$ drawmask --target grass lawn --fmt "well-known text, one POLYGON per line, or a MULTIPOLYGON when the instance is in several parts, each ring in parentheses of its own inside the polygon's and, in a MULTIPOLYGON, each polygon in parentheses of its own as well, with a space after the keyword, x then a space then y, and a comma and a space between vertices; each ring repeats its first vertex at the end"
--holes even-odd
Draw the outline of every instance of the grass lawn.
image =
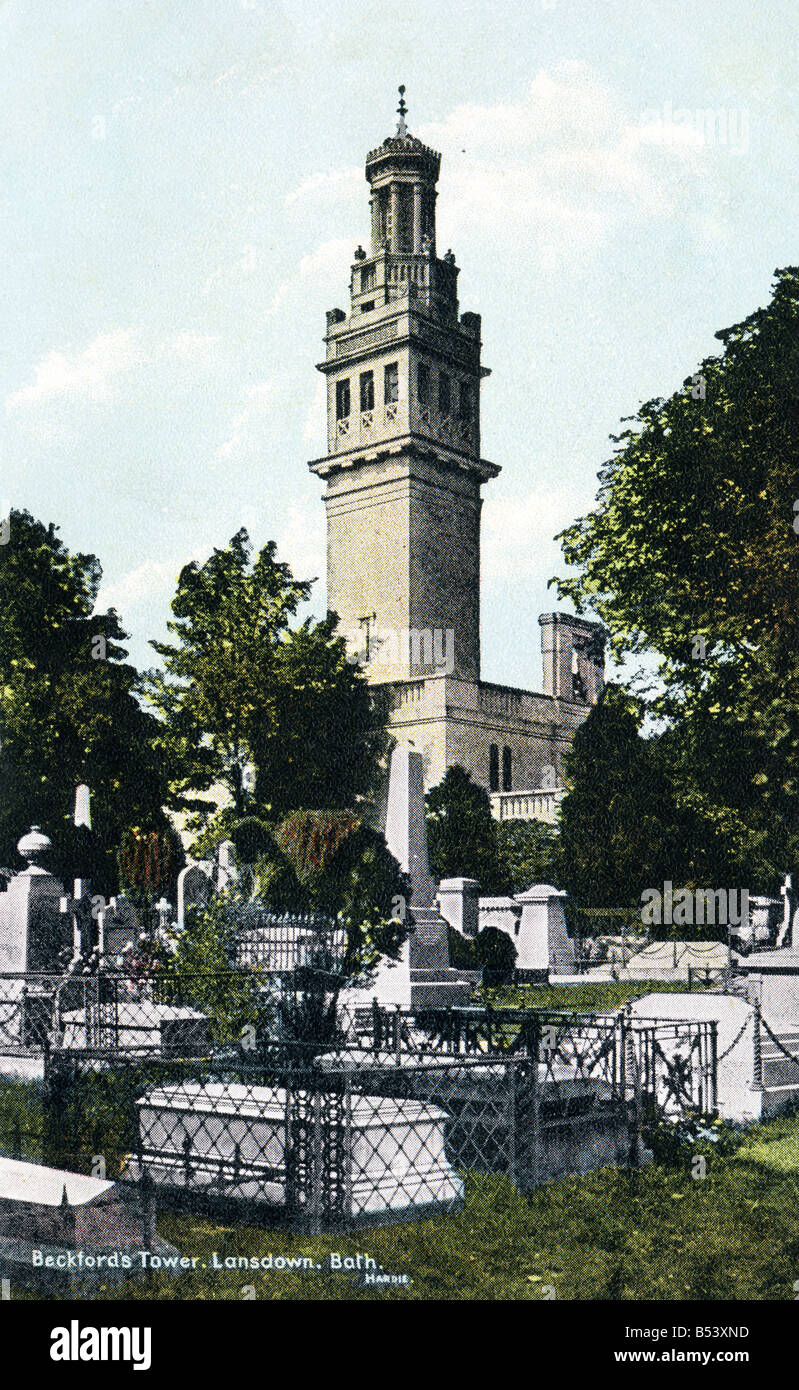
POLYGON ((799 1271, 799 1115, 779 1118, 747 1130, 735 1154, 708 1160, 706 1178, 696 1181, 687 1170, 668 1170, 654 1164, 637 1172, 610 1169, 554 1183, 521 1197, 503 1177, 468 1177, 466 1207, 461 1214, 343 1236, 302 1237, 275 1231, 222 1225, 184 1215, 162 1213, 158 1223, 159 1234, 186 1254, 210 1262, 210 1256, 306 1256, 323 1267, 329 1256, 371 1255, 386 1272, 411 1276, 409 1287, 357 1288, 351 1274, 321 1268, 307 1273, 197 1270, 174 1277, 155 1275, 98 1293, 101 1298, 241 1300, 253 1289, 256 1298, 350 1301, 366 1298, 425 1300, 541 1300, 551 1288, 560 1300, 794 1300, 799 1271))
POLYGON ((495 1008, 542 1008, 572 1010, 578 1012, 602 1011, 621 1006, 631 1000, 652 992, 685 993, 688 985, 684 982, 654 981, 649 982, 591 982, 581 985, 521 985, 485 990, 485 1002, 495 1008))

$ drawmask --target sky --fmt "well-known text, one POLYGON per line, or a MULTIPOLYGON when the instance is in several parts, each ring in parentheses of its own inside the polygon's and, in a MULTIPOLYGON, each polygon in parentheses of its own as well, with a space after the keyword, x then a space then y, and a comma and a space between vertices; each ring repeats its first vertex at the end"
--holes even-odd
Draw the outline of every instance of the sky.
POLYGON ((526 688, 541 687, 538 614, 560 606, 547 580, 564 569, 554 534, 592 506, 598 470, 612 453, 611 434, 649 398, 670 395, 718 345, 713 335, 768 301, 775 268, 799 263, 795 165, 799 148, 798 14, 794 0, 772 0, 765 9, 737 0, 707 0, 697 8, 666 0, 503 0, 490 3, 227 0, 7 0, 0 4, 0 231, 4 284, 0 313, 0 501, 56 523, 68 548, 96 553, 105 571, 98 606, 118 608, 137 665, 155 664, 147 639, 163 637, 178 571, 246 526, 256 547, 273 538, 299 578, 318 577, 310 611, 324 613, 324 515, 320 482, 305 465, 325 452, 323 338, 326 309, 345 307, 353 249, 370 235, 364 156, 394 130, 398 83, 405 83, 409 129, 443 154, 438 203, 438 252, 452 246, 460 266, 460 307, 483 315, 483 450, 503 472, 484 488, 482 559, 483 678, 526 688))

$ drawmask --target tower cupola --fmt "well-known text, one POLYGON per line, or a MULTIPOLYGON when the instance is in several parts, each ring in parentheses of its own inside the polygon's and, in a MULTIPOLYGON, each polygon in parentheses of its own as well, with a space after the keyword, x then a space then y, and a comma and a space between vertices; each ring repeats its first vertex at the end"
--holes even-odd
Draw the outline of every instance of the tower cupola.
POLYGON ((370 186, 371 234, 370 256, 359 256, 353 269, 352 302, 356 313, 367 304, 374 308, 405 296, 418 297, 449 319, 457 318, 457 268, 451 251, 440 261, 436 251, 436 192, 441 156, 410 133, 406 121, 405 87, 401 85, 397 130, 366 156, 366 179, 370 186))

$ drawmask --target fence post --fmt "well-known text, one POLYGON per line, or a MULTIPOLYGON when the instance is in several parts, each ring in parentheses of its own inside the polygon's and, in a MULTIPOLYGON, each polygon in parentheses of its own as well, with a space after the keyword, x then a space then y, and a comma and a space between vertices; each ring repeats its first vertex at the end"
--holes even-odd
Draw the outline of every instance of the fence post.
POLYGON ((756 1092, 761 1092, 763 1088, 762 1043, 761 1027, 762 1021, 760 1001, 756 1000, 753 1006, 753 1076, 751 1089, 756 1092))
POLYGON ((539 1081, 540 1027, 538 1013, 534 1018, 532 1034, 532 1172, 532 1185, 535 1189, 539 1185, 540 1175, 540 1104, 539 1081))
POLYGON ((351 1077, 348 1072, 345 1077, 345 1124, 344 1161, 345 1165, 344 1182, 344 1214, 347 1219, 351 1218, 353 1214, 353 1175, 352 1171, 353 1163, 352 1132, 352 1102, 351 1077))
POLYGON ((402 1034, 401 1006, 397 1004, 394 1019, 394 1043, 395 1063, 397 1067, 401 1066, 402 1057, 401 1056, 402 1034))
POLYGON ((622 1043, 624 1059, 625 1093, 625 1106, 627 1110, 629 1147, 628 1152, 628 1164, 632 1167, 640 1166, 640 1151, 639 1138, 641 1126, 641 1108, 640 1081, 631 1012, 632 1005, 627 1003, 622 1016, 622 1043), (631 1086, 632 1104, 627 1101, 627 1088, 631 1086))
POLYGON ((313 1093, 313 1112, 311 1158, 312 1175, 310 1213, 310 1234, 318 1235, 322 1228, 323 1152, 322 1095, 318 1087, 313 1093))
POLYGON ((156 1214, 155 1187, 148 1169, 142 1168, 139 1182, 141 1209, 143 1221, 143 1240, 145 1249, 151 1249, 154 1243, 156 1235, 156 1214))
POLYGON ((709 1103, 708 1108, 709 1113, 715 1113, 717 1102, 718 1068, 718 1023, 713 1019, 710 1023, 710 1072, 708 1092, 709 1103))
POLYGON ((505 1066, 508 1083, 508 1176, 513 1186, 518 1190, 517 1153, 517 1109, 516 1086, 516 1069, 514 1061, 507 1061, 505 1066))

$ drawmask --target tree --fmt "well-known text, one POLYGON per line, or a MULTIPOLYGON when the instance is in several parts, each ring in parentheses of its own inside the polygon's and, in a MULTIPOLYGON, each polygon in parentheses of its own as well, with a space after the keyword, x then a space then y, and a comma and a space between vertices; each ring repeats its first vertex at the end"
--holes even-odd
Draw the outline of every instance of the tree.
POLYGON ((64 879, 78 874, 92 878, 95 891, 109 894, 117 889, 116 850, 124 829, 132 822, 160 829, 167 824, 161 809, 166 790, 165 769, 157 749, 157 721, 139 705, 140 676, 125 660, 124 634, 115 611, 93 612, 103 570, 94 554, 70 553, 58 537, 56 525, 45 526, 26 511, 12 511, 7 543, 0 547, 0 788, 0 863, 14 867, 16 842, 32 822, 40 824, 53 841, 52 869, 64 879), (92 791, 92 835, 76 830, 72 823, 75 786, 86 782, 92 791))
POLYGON ((123 834, 118 853, 120 887, 134 905, 143 921, 147 922, 150 909, 163 894, 174 902, 177 894, 177 876, 186 861, 180 838, 174 828, 147 831, 132 825, 123 834))
MULTIPOLYGON (((309 597, 310 583, 293 579, 288 565, 277 560, 275 542, 269 542, 252 561, 249 537, 243 529, 202 565, 192 562, 181 571, 169 626, 174 642, 151 644, 164 660, 164 672, 150 672, 149 697, 164 721, 164 742, 179 773, 173 791, 184 796, 221 784, 230 796, 235 819, 257 816, 275 823, 290 810, 309 805, 337 808, 351 807, 370 794, 384 744, 382 708, 359 669, 348 660, 345 642, 336 632, 337 620, 331 613, 322 623, 308 620, 292 628, 300 604, 309 597)), ((208 814, 208 803, 193 802, 198 815, 208 814)))
POLYGON ((615 442, 619 449, 601 471, 597 508, 562 534, 564 556, 578 571, 557 586, 580 607, 590 602, 610 631, 615 656, 656 655, 658 684, 647 691, 651 710, 665 722, 683 804, 697 813, 700 838, 709 840, 708 859, 727 884, 743 881, 771 889, 799 848, 799 531, 799 269, 778 270, 772 301, 742 322, 718 333, 723 352, 707 359, 671 398, 649 401, 615 442))
POLYGON ((560 848, 557 828, 536 820, 506 820, 498 823, 496 833, 498 871, 503 883, 503 891, 511 896, 521 892, 535 883, 549 883, 559 887, 560 869, 560 848))
POLYGON ((275 906, 319 913, 337 921, 346 931, 347 947, 341 966, 342 977, 357 977, 372 969, 382 957, 396 958, 411 925, 405 909, 410 899, 410 881, 387 848, 384 837, 349 811, 325 812, 302 810, 289 814, 276 830, 275 841, 293 873, 294 883, 289 885, 284 875, 274 880, 273 899, 275 906))
POLYGON ((462 767, 456 765, 448 769, 443 780, 427 794, 425 799, 429 858, 431 871, 436 878, 469 877, 478 880, 484 895, 502 891, 503 886, 498 860, 497 841, 497 822, 492 818, 489 795, 462 767))
POLYGON ((660 886, 666 878, 685 883, 690 880, 692 824, 677 808, 674 792, 660 758, 658 743, 641 737, 642 703, 618 686, 609 684, 577 732, 565 762, 567 790, 560 807, 560 886, 583 906, 636 907, 645 888, 660 886))

